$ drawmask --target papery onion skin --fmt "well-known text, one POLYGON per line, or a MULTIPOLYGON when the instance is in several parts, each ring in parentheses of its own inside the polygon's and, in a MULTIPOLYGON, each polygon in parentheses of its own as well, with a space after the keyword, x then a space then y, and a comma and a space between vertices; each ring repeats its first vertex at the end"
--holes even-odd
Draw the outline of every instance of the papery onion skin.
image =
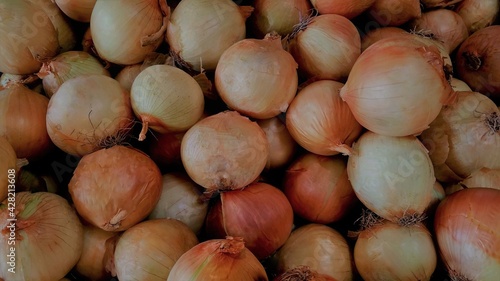
POLYGON ((388 38, 399 38, 403 36, 408 36, 409 38, 412 34, 403 29, 399 27, 393 27, 389 26, 387 27, 383 27, 375 29, 369 32, 362 38, 361 45, 361 50, 362 52, 377 41, 388 38))
POLYGON ((376 0, 360 0, 356 1, 342 0, 310 0, 315 9, 321 14, 337 14, 345 17, 351 19, 359 15, 370 7, 376 0))
POLYGON ((463 0, 456 6, 454 10, 462 17, 471 35, 477 31, 478 31, 493 24, 497 16, 500 7, 500 3, 496 0, 463 0))
POLYGON ((454 91, 472 91, 472 90, 465 82, 454 77, 452 77, 450 83, 454 91))
POLYGON ((432 8, 439 8, 454 7, 452 6, 462 1, 464 0, 422 0, 420 1, 424 7, 429 9, 432 8))
POLYGON ((155 163, 145 154, 135 149, 119 145, 106 149, 102 149, 85 156, 79 162, 69 183, 68 187, 71 198, 80 216, 93 225, 107 231, 124 231, 148 216, 160 198, 161 190, 161 173, 155 163))
POLYGON ((437 256, 431 234, 421 222, 410 226, 402 226, 391 222, 385 221, 361 232, 358 237, 354 249, 354 258, 357 270, 365 281, 408 280, 430 280, 437 264, 437 256))
POLYGON ((327 275, 321 274, 319 274, 315 272, 310 270, 309 267, 305 266, 300 266, 295 268, 291 269, 276 277, 273 281, 337 281, 337 280, 327 275))
POLYGON ((174 219, 156 219, 145 221, 138 224, 125 231, 116 244, 116 248, 114 254, 114 261, 117 273, 117 278, 122 281, 143 280, 143 281, 164 280, 168 278, 170 271, 178 259, 186 252, 199 243, 195 234, 183 223, 174 219))
POLYGON ((269 119, 260 120, 256 121, 265 133, 269 143, 269 158, 265 169, 276 169, 281 168, 290 163, 296 153, 298 149, 298 145, 289 133, 287 128, 283 121, 278 117, 274 117, 269 119))
POLYGON ((62 11, 70 18, 77 21, 82 22, 86 22, 86 23, 90 22, 92 12, 94 7, 97 0, 55 0, 55 2, 62 11))
POLYGON ((117 74, 115 78, 120 84, 123 88, 130 92, 134 81, 135 79, 143 69, 141 64, 136 64, 134 65, 126 66, 117 74))
MULTIPOLYGON (((14 188, 9 188, 10 183, 9 180, 9 175, 16 175, 17 173, 16 169, 17 157, 13 147, 12 146, 5 137, 0 136, 0 159, 3 159, 0 162, 0 170, 5 172, 0 174, 0 202, 7 198, 8 194, 8 190, 14 188)), ((15 177, 12 181, 15 182, 15 177)))
POLYGON ((268 33, 273 32, 273 31, 284 37, 293 31, 294 25, 299 23, 301 19, 307 16, 311 8, 311 3, 307 0, 257 0, 253 2, 254 10, 251 19, 254 33, 257 38, 262 38, 268 33))
POLYGON ((468 177, 458 183, 453 185, 449 185, 445 188, 448 195, 460 190, 467 188, 487 188, 500 189, 500 169, 493 169, 483 168, 473 173, 468 177))
POLYGON ((436 211, 434 222, 434 229, 441 256, 451 277, 457 280, 488 281, 497 280, 500 273, 500 260, 498 255, 500 251, 500 225, 497 220, 500 212, 500 190, 485 188, 472 188, 462 190, 448 196, 441 202, 436 211))
POLYGON ((239 189, 243 188, 254 181, 265 168, 269 153, 269 144, 263 130, 254 122, 234 111, 225 111, 202 119, 187 131, 182 140, 181 147, 181 158, 183 165, 191 179, 209 191, 239 189))
POLYGON ((421 15, 420 0, 375 0, 374 4, 367 9, 367 14, 382 26, 400 26, 405 23, 413 19, 420 17, 421 15))
POLYGON ((181 256, 172 269, 167 281, 181 281, 185 280, 196 281, 230 281, 234 280, 243 281, 268 281, 268 277, 264 268, 257 258, 246 248, 242 238, 227 237, 226 239, 214 239, 203 242, 195 246, 181 256))
POLYGON ((1 234, 0 239, 2 247, 0 249, 0 279, 22 281, 29 281, 33 280, 46 281, 58 280, 64 277, 76 264, 82 252, 83 242, 83 228, 74 210, 63 197, 47 192, 30 193, 26 192, 18 192, 15 197, 15 212, 17 221, 15 221, 15 245, 7 242, 11 232, 9 226, 10 211, 6 201, 0 207, 0 224, 1 234), (15 247, 15 274, 8 272, 10 247, 15 247))

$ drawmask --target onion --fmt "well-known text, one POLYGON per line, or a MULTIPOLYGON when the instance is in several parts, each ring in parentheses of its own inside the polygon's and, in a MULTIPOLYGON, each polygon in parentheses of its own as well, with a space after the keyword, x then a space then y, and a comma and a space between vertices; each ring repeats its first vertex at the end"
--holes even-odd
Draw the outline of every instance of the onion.
POLYGON ((14 149, 18 158, 39 159, 48 153, 52 147, 52 142, 51 142, 45 126, 45 118, 49 101, 48 98, 37 93, 20 84, 15 84, 4 90, 0 91, 0 136, 5 136, 14 149))
POLYGON ((295 27, 293 32, 288 39, 288 45, 290 52, 299 65, 299 70, 304 72, 307 77, 311 77, 318 79, 345 80, 347 77, 354 63, 361 53, 361 45, 360 36, 355 26, 351 21, 344 17, 339 15, 329 14, 305 19, 295 27))
POLYGON ((379 216, 388 220, 395 222, 403 223, 408 219, 421 217, 424 212, 431 202, 435 180, 432 163, 423 144, 415 137, 411 136, 405 137, 392 137, 384 136, 371 132, 365 132, 353 146, 353 152, 349 157, 347 167, 348 176, 356 195, 365 206, 379 216))
POLYGON ((468 29, 469 34, 472 34, 494 23, 498 13, 500 4, 497 0, 462 0, 455 10, 463 19, 468 29))
POLYGON ((68 187, 71 198, 80 216, 93 225, 107 231, 123 231, 136 224, 150 214, 158 201, 162 191, 161 174, 158 168, 148 156, 137 150, 118 145, 107 149, 102 149, 84 156, 78 164, 70 181, 68 187))
POLYGON ((170 46, 172 53, 176 54, 196 71, 201 71, 201 68, 213 71, 216 67, 220 57, 225 50, 235 43, 245 38, 246 33, 245 22, 252 12, 254 8, 247 6, 239 6, 230 0, 182 0, 172 13, 169 25, 167 31, 167 41, 170 46))
POLYGON ((375 0, 360 0, 356 1, 342 0, 310 0, 315 9, 321 14, 337 14, 345 17, 349 19, 355 18, 374 4, 375 0))
POLYGON ((427 148, 436 172, 436 178, 443 182, 456 181, 467 177, 481 168, 500 169, 500 129, 499 125, 500 112, 496 105, 488 97, 476 92, 458 92, 457 100, 454 104, 444 107, 435 121, 431 123, 430 128, 424 131, 420 138, 427 148))
POLYGON ((405 23, 413 19, 421 17, 421 9, 419 0, 375 0, 374 4, 367 9, 367 14, 381 26, 400 26, 405 23))
POLYGON ((458 74, 460 78, 470 86, 474 91, 479 92, 488 96, 492 99, 500 101, 500 71, 500 55, 498 48, 500 41, 498 34, 500 31, 500 26, 496 25, 479 30, 475 33, 465 40, 458 50, 456 57, 458 74))
POLYGON ((0 23, 0 36, 3 40, 0 41, 0 72, 14 74, 31 74, 39 70, 42 64, 42 60, 48 59, 56 55, 59 47, 57 33, 49 18, 45 12, 37 9, 39 7, 31 4, 27 1, 3 1, 0 11, 0 17, 2 20, 0 23))
POLYGON ((327 275, 321 274, 316 273, 318 272, 311 271, 310 267, 304 266, 301 266, 294 268, 287 271, 275 278, 274 281, 312 281, 335 281, 337 280, 327 275))
POLYGON ((367 33, 362 39, 361 44, 361 48, 362 52, 372 45, 376 42, 387 38, 400 38, 404 36, 406 36, 410 37, 411 35, 412 34, 403 29, 398 27, 392 27, 388 26, 390 27, 383 27, 372 30, 367 33))
POLYGON ((167 280, 168 281, 190 280, 191 281, 228 281, 232 280, 245 281, 267 281, 268 279, 264 268, 258 260, 245 246, 245 242, 240 238, 227 237, 226 239, 214 239, 203 242, 193 247, 180 257, 171 270, 167 280))
POLYGON ((90 25, 93 42, 97 51, 102 58, 106 60, 117 64, 128 65, 135 64, 143 61, 147 54, 156 50, 163 40, 167 25, 169 14, 169 10, 165 0, 125 0, 119 1, 97 0, 92 13, 90 21, 90 25))
POLYGON ((268 184, 259 182, 250 185, 244 189, 240 190, 235 190, 221 193, 219 198, 209 210, 206 221, 205 228, 207 234, 213 238, 220 238, 228 236, 237 236, 243 238, 248 249, 259 259, 263 259, 268 257, 284 244, 290 234, 293 224, 293 211, 291 206, 285 195, 278 189, 268 184))
POLYGON ((64 277, 76 264, 82 252, 83 242, 83 227, 74 211, 65 199, 58 195, 45 192, 32 193, 24 192, 19 192, 7 202, 0 205, 0 246, 0 279, 5 280, 28 281, 26 280, 49 281, 58 280, 64 277), (15 208, 11 203, 15 197, 15 208), (13 215, 16 221, 11 221, 13 215), (13 213, 11 208, 16 209, 13 213), (14 235, 15 240, 11 239, 14 235))
POLYGON ((327 224, 340 220, 353 205, 356 201, 356 196, 347 176, 346 161, 339 156, 333 157, 320 156, 311 153, 307 153, 296 160, 287 170, 284 179, 284 192, 290 202, 295 213, 311 222, 327 224))
POLYGON ((49 98, 54 94, 65 81, 75 77, 89 74, 101 74, 109 77, 109 72, 102 66, 98 60, 86 52, 80 51, 70 51, 61 54, 49 61, 44 63, 37 75, 43 79, 43 85, 45 93, 49 98))
POLYGON ((354 249, 354 258, 358 272, 365 281, 408 280, 430 280, 437 264, 437 256, 431 235, 424 225, 420 223, 408 226, 403 226, 387 221, 381 223, 364 230, 358 236, 354 249))
POLYGON ((324 80, 311 83, 300 91, 297 96, 292 102, 286 114, 286 125, 292 137, 305 149, 313 153, 327 156, 334 155, 339 153, 350 154, 351 150, 350 146, 359 136, 363 129, 354 117, 347 103, 344 103, 339 95, 339 90, 345 85, 339 82, 324 80))
POLYGON ((0 162, 0 171, 5 171, 0 174, 0 202, 7 198, 8 194, 8 190, 12 190, 14 186, 12 185, 11 181, 15 182, 15 178, 17 173, 16 168, 17 161, 17 157, 13 147, 12 146, 5 137, 0 136, 0 159, 3 159, 0 162))
POLYGON ((453 185, 447 186, 446 191, 448 195, 462 189, 467 188, 487 188, 500 189, 500 169, 493 169, 483 168, 473 173, 468 177, 457 184, 453 185))
POLYGON ((346 240, 339 232, 325 225, 317 224, 307 224, 294 230, 282 248, 276 253, 277 267, 277 271, 279 274, 301 266, 307 266, 310 270, 320 274, 328 276, 339 281, 348 281, 353 280, 353 257, 346 240))
POLYGON ((178 259, 186 252, 199 243, 195 234, 183 223, 179 221, 170 219, 158 219, 142 222, 125 231, 118 241, 114 256, 117 276, 120 281, 137 280, 166 280, 169 276, 170 271, 178 259))
POLYGON ((428 9, 433 8, 441 8, 452 7, 456 4, 464 0, 420 0, 420 1, 424 7, 428 9))
POLYGON ((230 108, 250 117, 260 119, 267 119, 276 116, 282 112, 285 112, 296 93, 298 84, 297 65, 292 56, 282 48, 280 36, 276 34, 268 34, 263 40, 249 39, 242 40, 229 47, 221 56, 215 72, 215 86, 222 99, 230 108))
POLYGON ((166 169, 177 166, 182 166, 181 153, 181 143, 185 132, 180 133, 175 133, 159 134, 154 138, 150 140, 149 147, 149 154, 158 166, 162 169, 166 169))
POLYGON ((208 201, 202 201, 202 192, 199 186, 194 183, 186 174, 177 172, 163 175, 162 180, 162 190, 160 198, 158 202, 150 214, 148 219, 170 218, 179 220, 185 224, 195 233, 199 233, 204 223, 208 210, 208 201))
POLYGON ((198 184, 210 191, 237 189, 243 188, 256 180, 266 165, 269 153, 269 144, 263 130, 255 123, 233 111, 226 111, 204 118, 188 130, 184 136, 181 145, 181 159, 188 175, 198 184))
POLYGON ((452 280, 492 281, 497 280, 500 273, 500 263, 498 256, 500 249, 500 225, 497 220, 500 212, 500 190, 485 188, 473 188, 462 190, 446 197, 439 205, 435 214, 434 229, 441 256, 447 268, 452 280))
POLYGON ((273 117, 273 118, 262 120, 257 121, 258 124, 262 129, 265 133, 269 144, 269 154, 268 161, 266 167, 268 169, 274 169, 281 168, 286 165, 290 163, 294 156, 298 148, 298 146, 288 131, 283 121, 278 117, 273 117))
POLYGON ((97 0, 55 0, 55 2, 62 11, 70 18, 74 20, 87 23, 90 22, 92 12, 97 0))
POLYGON ((453 91, 444 72, 444 63, 438 48, 432 45, 427 45, 420 40, 405 38, 398 39, 391 38, 378 41, 365 50, 355 63, 345 85, 340 91, 340 95, 347 103, 357 121, 365 128, 379 134, 391 136, 405 136, 418 134, 425 130, 440 112, 443 104, 449 103, 454 96, 453 91))
POLYGON ((450 83, 454 91, 472 91, 472 89, 463 81, 456 78, 452 77, 450 83))
POLYGON ((273 32, 273 31, 284 37, 293 31, 293 27, 300 22, 302 18, 306 17, 311 8, 311 3, 307 0, 257 0, 253 2, 254 9, 251 20, 253 28, 252 30, 258 38, 262 38, 268 33, 273 32))
POLYGON ((182 132, 187 130, 201 118, 204 108, 204 96, 202 90, 196 80, 185 72, 175 67, 167 65, 153 65, 143 70, 135 79, 131 89, 131 102, 135 115, 142 121, 142 129, 139 136, 139 142, 145 139, 148 128, 160 133, 175 132, 182 132))
POLYGON ((143 69, 141 64, 136 64, 134 65, 126 66, 117 74, 115 78, 120 84, 124 89, 130 92, 132 87, 132 85, 135 79, 140 73, 143 69))
POLYGON ((65 82, 51 98, 48 106, 46 122, 48 132, 52 140, 61 150, 72 155, 81 156, 88 154, 101 148, 110 146, 121 142, 128 132, 133 116, 128 93, 122 88, 116 80, 103 75, 86 75, 76 77, 65 82))

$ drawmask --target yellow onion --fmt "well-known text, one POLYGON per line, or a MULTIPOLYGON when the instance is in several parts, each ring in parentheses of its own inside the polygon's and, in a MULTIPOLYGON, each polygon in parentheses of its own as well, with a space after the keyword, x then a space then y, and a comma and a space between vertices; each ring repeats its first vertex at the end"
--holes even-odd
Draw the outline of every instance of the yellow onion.
POLYGON ((124 89, 130 92, 131 91, 132 85, 135 79, 143 69, 141 64, 136 64, 134 65, 126 66, 117 74, 115 78, 120 84, 124 89))
POLYGON ((269 143, 269 154, 268 161, 266 167, 268 169, 275 169, 280 168, 290 163, 294 156, 297 150, 298 146, 288 131, 283 121, 278 117, 273 117, 273 118, 261 120, 257 121, 258 125, 262 128, 266 135, 267 139, 269 143))
POLYGON ((92 12, 97 0, 55 0, 55 2, 61 10, 66 15, 70 18, 74 20, 87 23, 90 22, 92 12))
POLYGON ((43 192, 34 193, 20 192, 0 205, 0 279, 8 281, 12 280, 19 281, 50 281, 62 279, 76 264, 82 252, 83 244, 83 228, 74 210, 63 197, 51 193, 43 192), (17 221, 10 221, 14 216, 17 221), (14 267, 15 273, 9 270, 14 267), (15 240, 9 238, 15 236, 15 240), (14 201, 16 206, 11 205, 14 201))
POLYGON ((365 132, 353 146, 353 153, 349 156, 347 168, 349 179, 357 196, 366 207, 381 217, 394 222, 402 222, 409 218, 421 216, 428 207, 432 198, 435 179, 432 163, 425 147, 417 138, 412 136, 404 137, 394 137, 384 136, 371 132, 365 132))
POLYGON ((80 51, 69 51, 60 54, 51 60, 43 64, 40 70, 37 74, 39 77, 43 79, 43 85, 45 94, 50 98, 59 88, 65 81, 78 76, 94 74, 99 74, 109 76, 109 72, 102 66, 98 60, 86 52, 80 51))
POLYGON ((420 1, 424 7, 429 9, 432 8, 441 8, 452 7, 456 4, 464 0, 420 0, 420 1))
POLYGON ((47 129, 44 124, 49 102, 48 98, 35 92, 20 84, 15 84, 0 92, 0 136, 5 136, 14 149, 18 158, 39 159, 48 153, 53 146, 48 134, 47 129))
POLYGON ((417 18, 421 16, 421 9, 419 0, 375 0, 374 4, 367 9, 367 14, 381 26, 400 26, 409 21, 413 19, 417 18))
POLYGON ((182 255, 193 247, 198 244, 198 240, 195 234, 182 222, 172 219, 155 219, 142 222, 126 230, 117 242, 114 254, 114 262, 118 279, 122 281, 142 280, 143 281, 166 280, 169 276, 171 270, 175 263, 182 255))
POLYGON ((500 7, 500 3, 496 0, 463 0, 456 6, 454 10, 461 16, 471 35, 477 31, 493 24, 497 16, 500 7))
POLYGON ((100 57, 110 62, 123 65, 130 65, 139 63, 143 61, 147 55, 157 49, 161 43, 164 37, 170 12, 165 0, 125 0, 119 1, 97 0, 94 7, 90 20, 90 24, 92 39, 96 49, 100 57))
POLYGON ((181 160, 188 175, 197 183, 209 191, 240 189, 255 181, 265 167, 268 159, 269 151, 269 144, 263 130, 254 122, 234 111, 225 111, 202 119, 187 131, 182 140, 181 147, 181 160))
POLYGON ((438 48, 431 44, 427 44, 418 39, 405 38, 389 38, 378 41, 365 50, 355 63, 345 85, 340 91, 340 96, 349 106, 356 120, 365 128, 379 134, 391 136, 404 136, 420 134, 438 116, 443 104, 449 103, 450 99, 454 97, 452 88, 447 80, 442 56, 438 48))
POLYGON ((162 190, 160 171, 153 161, 145 154, 135 149, 119 145, 106 149, 102 149, 84 156, 78 164, 70 181, 68 187, 71 198, 79 215, 93 225, 107 231, 124 231, 148 216, 158 201, 162 190))
POLYGON ((431 234, 422 223, 418 223, 407 226, 402 226, 388 221, 384 221, 362 231, 357 238, 354 250, 354 259, 356 267, 364 281, 408 280, 430 280, 437 264, 437 256, 431 234))
POLYGON ((497 220, 500 212, 500 190, 485 188, 472 188, 462 190, 448 196, 441 202, 436 211, 434 222, 434 229, 440 254, 452 280, 492 281, 497 280, 500 273, 500 263, 498 256, 500 249, 500 225, 497 220))
POLYGON ((143 70, 136 78, 133 83, 131 90, 131 100, 132 108, 135 114, 142 122, 142 129, 139 136, 139 141, 145 140, 147 132, 149 128, 159 133, 176 132, 182 132, 187 130, 197 122, 202 116, 204 109, 204 96, 202 90, 196 80, 188 74, 180 69, 173 66, 165 65, 153 65, 143 70))
POLYGON ((339 95, 339 91, 344 85, 343 83, 327 80, 323 80, 314 82, 303 88, 292 102, 286 114, 286 125, 291 135, 297 143, 307 150, 313 153, 326 156, 333 155, 340 153, 349 154, 351 150, 350 146, 360 135, 363 128, 355 119, 347 103, 344 102, 339 95))
POLYGON ((452 77, 450 83, 454 91, 472 91, 472 89, 463 81, 459 79, 452 77))
POLYGON ((351 19, 359 15, 373 5, 376 0, 360 0, 356 1, 344 0, 310 0, 315 9, 321 14, 335 14, 343 16, 349 19, 351 19))
POLYGON ((58 90, 51 98, 48 106, 46 122, 48 132, 55 145, 65 152, 77 156, 83 156, 104 147, 110 146, 121 142, 128 131, 133 117, 128 93, 121 87, 117 81, 106 75, 90 75, 78 76, 63 83, 58 90))
POLYGON ((59 46, 56 30, 46 13, 37 6, 32 4, 27 1, 3 1, 0 7, 0 17, 2 20, 0 23, 0 55, 0 72, 15 74, 30 74, 34 73, 40 69, 43 60, 49 59, 57 54, 59 46))
POLYGON ((293 31, 294 25, 298 24, 301 20, 307 16, 311 8, 311 3, 307 0, 257 0, 253 2, 254 10, 251 19, 254 33, 256 37, 261 38, 273 31, 284 37, 293 31))
POLYGON ((149 146, 149 154, 155 162, 161 169, 165 169, 177 166, 182 166, 181 153, 181 143, 185 132, 180 133, 171 133, 155 135, 155 138, 150 139, 149 146))
POLYGON ((405 36, 411 36, 411 33, 410 33, 403 29, 399 27, 393 27, 389 26, 387 27, 383 27, 372 30, 367 33, 362 39, 361 44, 361 49, 363 53, 365 50, 374 43, 383 39, 390 38, 399 38, 405 36))
POLYGON ((3 159, 0 162, 0 170, 5 172, 0 174, 0 202, 7 198, 9 190, 13 192, 15 188, 14 184, 17 173, 17 166, 16 168, 17 161, 17 157, 15 152, 12 146, 5 137, 0 136, 0 159, 3 159))
POLYGON ((195 71, 201 71, 201 68, 209 70, 215 70, 220 57, 225 50, 235 43, 245 38, 246 33, 245 22, 253 10, 253 8, 248 6, 239 6, 230 0, 182 0, 172 13, 169 25, 167 31, 167 40, 172 52, 178 55, 182 60, 190 65, 195 71))
POLYGON ((279 274, 301 266, 307 266, 311 271, 334 278, 334 280, 343 281, 350 281, 354 279, 353 257, 346 240, 338 231, 325 225, 317 224, 307 224, 294 230, 287 241, 277 253, 275 257, 276 261, 277 271, 279 274))
POLYGON ((305 19, 295 27, 293 33, 288 39, 288 47, 290 52, 298 64, 299 70, 305 73, 307 77, 318 79, 345 80, 347 77, 354 63, 361 53, 361 44, 359 32, 353 23, 345 17, 333 14, 328 14, 305 19))
POLYGON ((453 185, 447 186, 446 189, 447 194, 450 194, 462 189, 467 188, 487 188, 500 189, 500 169, 493 169, 483 168, 471 174, 471 175, 458 183, 453 185))
POLYGON ((256 257, 245 247, 245 243, 242 238, 234 237, 228 237, 225 239, 214 239, 203 242, 195 246, 182 255, 172 268, 168 277, 167 281, 180 281, 184 280, 197 281, 230 281, 234 280, 243 281, 269 281, 265 269, 256 257))
POLYGON ((294 97, 298 86, 297 64, 291 55, 283 49, 279 34, 267 34, 263 40, 255 39, 244 39, 229 47, 221 56, 215 72, 215 86, 222 99, 230 108, 250 117, 260 119, 266 119, 271 118, 285 111, 294 97))
POLYGON ((175 172, 172 173, 164 174, 162 178, 162 190, 160 198, 158 202, 148 217, 149 219, 172 218, 180 221, 187 225, 196 235, 201 229, 205 220, 208 210, 208 201, 203 200, 202 188, 193 182, 185 173, 175 172))
POLYGON ((328 157, 307 153, 298 158, 285 172, 283 188, 284 192, 292 206, 295 213, 311 222, 327 224, 340 220, 349 210, 357 200, 356 196, 347 176, 346 161, 339 156, 333 157, 328 157))

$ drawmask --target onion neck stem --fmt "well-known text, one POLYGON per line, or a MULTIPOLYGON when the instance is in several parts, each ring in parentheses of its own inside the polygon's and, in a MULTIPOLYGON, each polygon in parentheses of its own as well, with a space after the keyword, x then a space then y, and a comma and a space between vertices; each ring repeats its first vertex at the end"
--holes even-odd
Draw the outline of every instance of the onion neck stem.
POLYGON ((149 122, 147 121, 143 121, 141 131, 139 135, 138 141, 142 141, 146 139, 146 135, 148 130, 148 126, 149 122))
POLYGON ((487 125, 491 130, 493 134, 500 132, 500 116, 497 112, 493 112, 487 117, 485 121, 487 125))
POLYGON ((464 51, 463 56, 465 60, 465 64, 467 68, 473 71, 477 71, 481 66, 482 65, 482 61, 479 55, 475 52, 465 52, 464 51))

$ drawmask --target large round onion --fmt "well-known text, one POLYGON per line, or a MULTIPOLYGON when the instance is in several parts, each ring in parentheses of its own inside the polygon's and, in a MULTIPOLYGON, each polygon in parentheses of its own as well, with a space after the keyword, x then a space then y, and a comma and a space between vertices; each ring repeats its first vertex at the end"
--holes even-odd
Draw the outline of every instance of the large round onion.
POLYGON ((20 192, 13 196, 9 196, 9 200, 0 204, 0 279, 8 281, 12 280, 19 281, 52 281, 61 279, 75 266, 82 252, 83 242, 83 228, 74 210, 65 199, 58 195, 45 192, 32 193, 20 192), (11 221, 14 217, 17 221, 11 221))
POLYGON ((310 0, 315 9, 321 14, 335 14, 343 16, 349 19, 351 19, 359 15, 373 5, 376 0, 359 0, 355 1, 347 0, 310 0))
POLYGON ((453 280, 490 281, 498 280, 500 273, 500 262, 498 258, 500 251, 500 225, 497 220, 500 212, 500 190, 485 188, 473 188, 462 190, 448 196, 441 202, 436 211, 434 222, 435 233, 441 256, 453 280))
POLYGON ((262 38, 268 33, 273 32, 273 31, 284 37, 293 31, 294 25, 298 24, 301 20, 307 16, 311 8, 311 3, 307 0, 257 0, 253 2, 254 9, 251 19, 253 28, 252 30, 258 38, 262 38))
POLYGON ((150 214, 160 197, 162 188, 161 181, 161 174, 155 163, 145 154, 135 149, 122 146, 115 146, 108 149, 102 149, 84 156, 78 164, 70 181, 68 187, 71 198, 80 216, 93 225, 107 231, 123 231, 136 224, 150 214))
POLYGON ((14 181, 17 173, 16 169, 17 157, 15 152, 12 146, 4 136, 0 136, 0 159, 3 159, 0 162, 0 170, 5 172, 0 174, 0 202, 7 198, 8 190, 14 189, 8 187, 14 187, 16 186, 9 182, 9 174, 12 180, 10 181, 14 181))

